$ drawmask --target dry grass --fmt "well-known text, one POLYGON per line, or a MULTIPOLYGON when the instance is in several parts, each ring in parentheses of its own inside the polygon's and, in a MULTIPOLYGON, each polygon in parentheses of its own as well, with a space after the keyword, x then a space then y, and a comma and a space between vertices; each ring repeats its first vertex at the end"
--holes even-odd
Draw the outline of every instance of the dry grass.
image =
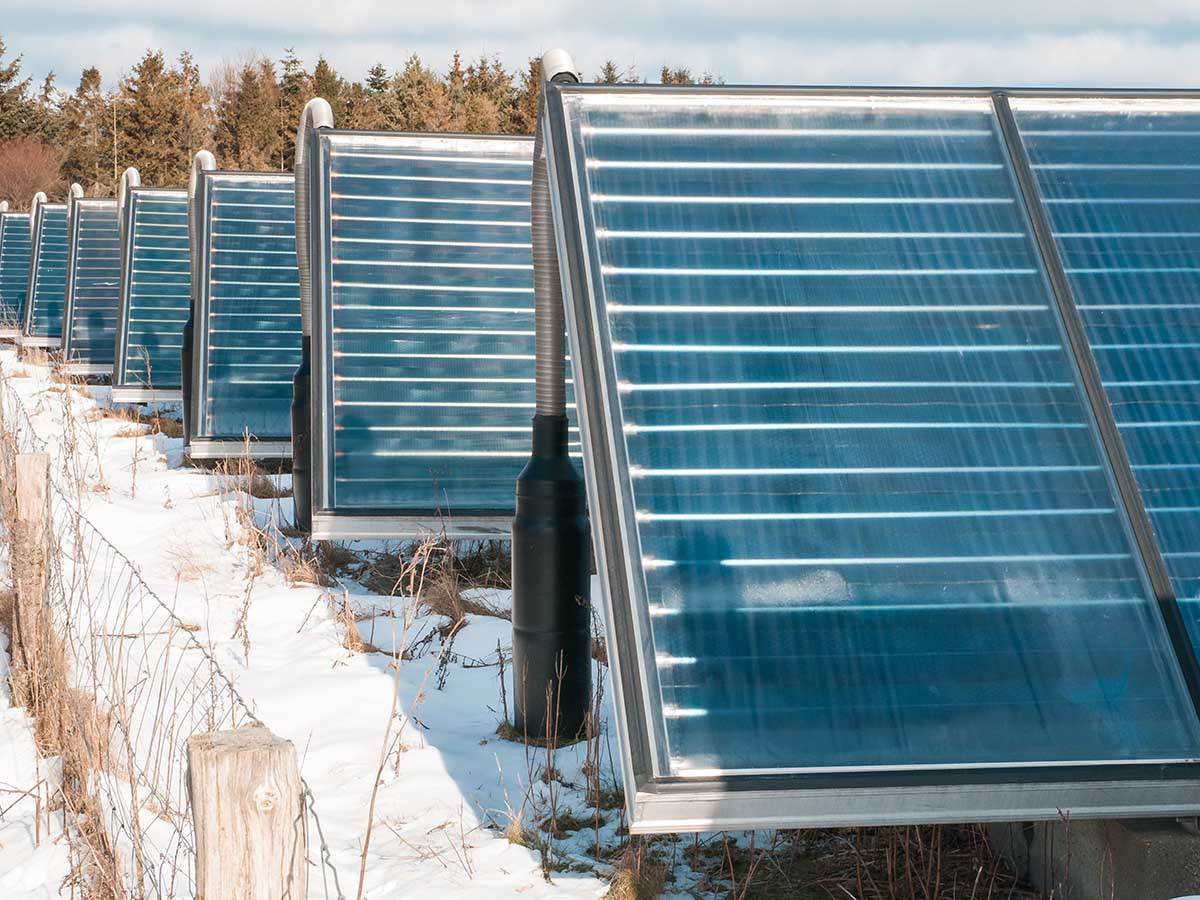
POLYGON ((214 468, 221 490, 225 492, 241 491, 252 497, 260 499, 276 499, 291 496, 290 488, 281 488, 273 478, 246 453, 235 458, 219 461, 214 468))
POLYGON ((383 652, 379 647, 364 639, 358 626, 358 621, 363 621, 366 617, 355 613, 345 595, 337 611, 337 620, 343 635, 342 644, 348 650, 354 653, 378 653, 383 652))
POLYGON ((407 593, 405 585, 414 560, 421 559, 424 570, 421 589, 415 597, 419 609, 426 613, 445 617, 453 628, 472 615, 511 619, 511 610, 474 594, 478 589, 507 587, 510 582, 510 561, 503 544, 492 542, 469 548, 465 554, 454 541, 441 538, 402 548, 396 552, 375 554, 365 560, 360 575, 362 583, 374 592, 390 596, 407 593))
POLYGON ((170 438, 183 438, 183 426, 181 420, 156 412, 143 416, 141 407, 133 405, 128 406, 99 406, 90 411, 85 417, 85 421, 99 421, 106 420, 127 423, 127 427, 121 428, 114 435, 118 437, 136 437, 152 434, 161 434, 170 438))
POLYGON ((16 609, 16 594, 12 591, 0 591, 0 626, 6 629, 10 636, 10 644, 14 633, 14 616, 16 609))
POLYGON ((55 797, 46 797, 47 807, 55 799, 78 839, 70 843, 72 867, 67 880, 91 900, 116 900, 125 896, 114 851, 101 824, 104 820, 95 786, 94 773, 106 768, 113 724, 111 716, 98 709, 91 695, 72 687, 65 649, 54 629, 43 599, 47 542, 16 522, 8 503, 5 516, 12 539, 10 561, 17 593, 8 595, 7 620, 13 624, 11 682, 14 704, 26 707, 35 720, 35 738, 40 755, 62 760, 62 782, 55 797))
POLYGON ((209 561, 203 558, 192 544, 186 543, 173 544, 168 547, 168 555, 171 559, 172 567, 178 581, 185 582, 193 582, 198 581, 215 572, 215 566, 209 561))
POLYGON ((667 882, 668 870, 666 865, 646 852, 644 842, 634 839, 627 847, 615 867, 610 887, 606 895, 611 900, 653 900, 662 894, 667 882))

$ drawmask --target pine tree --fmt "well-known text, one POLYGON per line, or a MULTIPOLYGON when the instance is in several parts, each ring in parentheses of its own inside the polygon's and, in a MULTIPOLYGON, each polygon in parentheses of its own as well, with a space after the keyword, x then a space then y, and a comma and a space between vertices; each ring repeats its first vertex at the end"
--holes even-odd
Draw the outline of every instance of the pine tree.
POLYGON ((281 153, 279 124, 280 97, 273 67, 269 60, 259 59, 245 62, 222 87, 216 110, 217 127, 214 136, 214 148, 222 167, 258 170, 277 168, 281 153))
POLYGON ((178 76, 181 98, 181 127, 179 137, 179 146, 182 151, 182 167, 169 183, 180 184, 185 183, 190 172, 191 161, 194 154, 207 145, 211 131, 211 97, 202 80, 200 70, 190 53, 185 51, 180 54, 178 61, 178 76))
POLYGON ((391 80, 390 76, 385 66, 380 62, 376 62, 368 71, 365 86, 367 93, 374 95, 381 95, 387 91, 391 80))
POLYGON ((340 121, 345 115, 345 102, 343 96, 343 92, 347 85, 344 81, 323 56, 319 56, 312 74, 312 95, 324 98, 330 105, 334 114, 335 122, 340 121))
POLYGON ((17 56, 11 62, 5 63, 4 58, 6 51, 5 43, 0 38, 0 140, 19 135, 28 134, 37 130, 36 124, 35 105, 30 99, 28 92, 32 81, 28 78, 21 78, 21 57, 17 56))
POLYGON ((464 115, 467 97, 465 72, 462 65, 461 54, 456 51, 453 55, 451 65, 446 77, 445 86, 450 112, 449 117, 443 121, 436 123, 431 130, 440 131, 465 131, 463 124, 464 115))
POLYGON ((118 176, 114 175, 120 150, 120 140, 112 125, 115 108, 110 97, 103 92, 101 74, 97 68, 89 67, 83 70, 78 88, 62 105, 64 127, 60 139, 64 146, 65 156, 62 170, 67 183, 79 181, 88 194, 94 196, 110 194, 118 176))
POLYGON ((445 124, 452 118, 447 86, 414 54, 406 62, 401 72, 393 78, 391 88, 394 105, 392 120, 387 125, 389 129, 418 132, 446 130, 445 124))
POLYGON ((541 57, 530 57, 525 70, 521 75, 521 83, 515 94, 510 122, 511 132, 519 134, 533 134, 536 126, 541 87, 541 57))
POLYGON ((281 71, 278 87, 279 98, 278 137, 279 153, 273 166, 285 171, 294 168, 295 137, 304 106, 314 94, 313 78, 304 68, 303 63, 296 55, 294 49, 286 47, 284 58, 280 61, 281 71))
POLYGON ((660 80, 663 85, 693 85, 697 82, 687 67, 678 67, 673 69, 665 64, 660 71, 660 80))
POLYGON ((465 86, 468 99, 464 113, 464 130, 471 132, 512 132, 515 88, 513 77, 504 67, 498 58, 482 56, 477 61, 467 68, 465 86))
POLYGON ((595 77, 595 82, 601 84, 617 84, 622 82, 622 74, 618 69, 614 61, 610 60, 605 61, 600 71, 595 77))
POLYGON ((185 183, 188 175, 193 153, 201 147, 207 135, 207 113, 208 95, 201 83, 198 69, 188 53, 181 54, 176 68, 167 68, 162 52, 148 52, 122 83, 116 115, 118 142, 121 149, 120 168, 136 164, 146 183, 164 185, 185 183))

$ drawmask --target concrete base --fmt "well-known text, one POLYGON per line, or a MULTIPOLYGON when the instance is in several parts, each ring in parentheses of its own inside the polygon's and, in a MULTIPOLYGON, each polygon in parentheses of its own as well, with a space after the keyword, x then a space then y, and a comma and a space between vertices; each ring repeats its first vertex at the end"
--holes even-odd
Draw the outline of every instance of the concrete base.
POLYGON ((999 823, 987 826, 992 846, 1012 863, 1018 874, 1045 895, 1060 900, 1172 900, 1200 894, 1200 832, 1176 820, 1130 820, 999 823))

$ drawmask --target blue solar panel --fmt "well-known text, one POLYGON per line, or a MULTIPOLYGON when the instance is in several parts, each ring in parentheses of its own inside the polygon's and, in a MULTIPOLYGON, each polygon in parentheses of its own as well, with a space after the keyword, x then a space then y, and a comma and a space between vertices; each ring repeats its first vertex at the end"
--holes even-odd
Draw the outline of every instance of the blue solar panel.
POLYGON ((508 531, 517 476, 529 458, 533 392, 534 319, 529 207, 532 143, 530 139, 337 132, 320 131, 313 161, 321 197, 308 208, 325 214, 312 230, 316 237, 313 264, 317 296, 314 378, 328 411, 316 420, 325 433, 315 437, 315 532, 373 533, 360 517, 392 518, 392 527, 405 530, 396 517, 427 521, 437 514, 456 533, 508 531), (343 516, 325 523, 326 513, 343 516))
POLYGON ((1200 646, 1200 162, 1200 102, 1189 100, 1095 101, 1013 100, 1014 112, 1047 209, 1054 235, 1143 497, 1194 641, 1200 646))
POLYGON ((0 332, 6 332, 6 336, 13 337, 19 335, 20 323, 23 319, 26 293, 28 288, 31 241, 29 215, 24 213, 0 213, 0 332))
POLYGON ((624 672, 622 708, 642 733, 653 776, 686 779, 894 768, 1027 767, 1196 758, 1200 726, 1143 571, 1057 311, 990 99, 570 88, 552 96, 547 121, 574 295, 568 303, 577 382, 582 382, 589 482, 619 670, 624 672))
POLYGON ((190 297, 190 270, 187 191, 137 187, 130 189, 124 214, 120 322, 114 379, 114 399, 134 400, 178 397, 181 385, 180 360, 183 326, 188 316, 190 297))
POLYGON ((71 201, 73 210, 69 217, 69 253, 63 334, 64 369, 75 374, 107 374, 112 371, 115 347, 120 268, 119 230, 117 200, 84 199, 71 201))
POLYGON ((290 454, 290 411, 293 373, 299 364, 301 339, 298 272, 295 250, 294 176, 287 174, 262 174, 211 172, 204 174, 201 235, 205 265, 196 319, 197 344, 195 392, 200 414, 192 418, 192 455, 204 455, 204 444, 235 442, 227 450, 212 446, 213 453, 236 452, 245 434, 278 449, 283 456, 290 454))
POLYGON ((33 242, 31 254, 29 287, 27 292, 26 311, 22 343, 38 346, 58 346, 61 340, 68 254, 66 206, 62 204, 42 204, 36 212, 33 227, 33 242))

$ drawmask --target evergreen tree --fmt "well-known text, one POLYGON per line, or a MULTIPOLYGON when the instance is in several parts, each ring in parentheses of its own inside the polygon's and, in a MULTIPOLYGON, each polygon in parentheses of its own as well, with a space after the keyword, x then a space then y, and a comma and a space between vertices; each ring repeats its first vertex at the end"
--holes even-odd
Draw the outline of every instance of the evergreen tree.
POLYGON ((405 66, 392 80, 391 92, 394 102, 391 119, 386 126, 390 129, 408 131, 437 131, 446 130, 444 126, 452 117, 447 87, 435 73, 423 64, 415 53, 406 62, 405 66))
POLYGON ((373 95, 381 95, 387 91, 390 83, 391 78, 386 68, 381 62, 377 62, 369 69, 365 83, 366 92, 373 95))
POLYGON ((314 95, 313 78, 306 70, 292 48, 286 48, 284 58, 280 61, 281 71, 278 87, 279 97, 278 142, 280 149, 275 167, 285 171, 294 168, 295 136, 305 104, 314 95))
POLYGON ((281 153, 279 123, 280 97, 273 67, 269 60, 259 59, 245 62, 224 87, 217 103, 214 147, 222 167, 255 170, 277 168, 281 153))
POLYGON ((467 68, 465 85, 468 99, 464 120, 464 130, 471 132, 500 132, 511 133, 513 129, 515 90, 513 77, 503 66, 499 59, 481 56, 478 61, 467 68))
POLYGON ((191 161, 195 153, 207 146, 211 129, 211 97, 202 80, 200 70, 190 53, 185 51, 180 54, 178 61, 178 77, 181 99, 181 127, 179 137, 179 146, 182 151, 182 168, 176 177, 165 183, 185 183, 190 173, 191 161))
POLYGON ((341 121, 346 112, 343 92, 347 85, 344 81, 323 56, 319 56, 312 74, 312 95, 324 98, 330 105, 334 115, 335 123, 341 121))
POLYGON ((200 83, 199 71, 189 54, 180 55, 177 68, 167 68, 162 52, 148 52, 122 83, 116 114, 118 144, 121 148, 119 168, 136 164, 147 184, 179 184, 187 180, 193 154, 206 139, 208 94, 200 83))
POLYGON ((440 131, 464 131, 463 120, 467 97, 464 71, 460 53, 455 52, 452 58, 451 66, 445 81, 445 88, 450 110, 449 116, 443 121, 438 122, 429 130, 440 131))
POLYGON ((21 78, 21 57, 17 56, 11 62, 5 63, 6 46, 0 37, 0 140, 37 131, 36 104, 29 98, 30 78, 21 78))
POLYGON ((601 84, 617 84, 622 82, 622 74, 618 69, 614 61, 610 60, 605 61, 600 71, 595 77, 595 82, 601 84))
POLYGON ((62 107, 63 127, 61 138, 66 147, 62 171, 67 183, 78 181, 89 195, 99 196, 111 193, 116 180, 117 157, 120 152, 119 139, 112 126, 114 109, 112 99, 103 93, 101 73, 96 67, 87 67, 81 74, 80 83, 74 94, 67 98, 62 107))
POLYGON ((665 64, 660 71, 660 80, 663 85, 693 85, 697 82, 687 67, 678 67, 673 69, 665 64))
POLYGON ((376 93, 362 83, 351 83, 345 88, 343 98, 345 110, 344 122, 336 122, 337 126, 357 130, 385 130, 386 126, 383 102, 387 93, 376 93))
POLYGON ((516 91, 510 121, 511 132, 521 134, 533 134, 536 126, 541 87, 541 57, 530 57, 525 70, 521 75, 520 87, 516 91))

